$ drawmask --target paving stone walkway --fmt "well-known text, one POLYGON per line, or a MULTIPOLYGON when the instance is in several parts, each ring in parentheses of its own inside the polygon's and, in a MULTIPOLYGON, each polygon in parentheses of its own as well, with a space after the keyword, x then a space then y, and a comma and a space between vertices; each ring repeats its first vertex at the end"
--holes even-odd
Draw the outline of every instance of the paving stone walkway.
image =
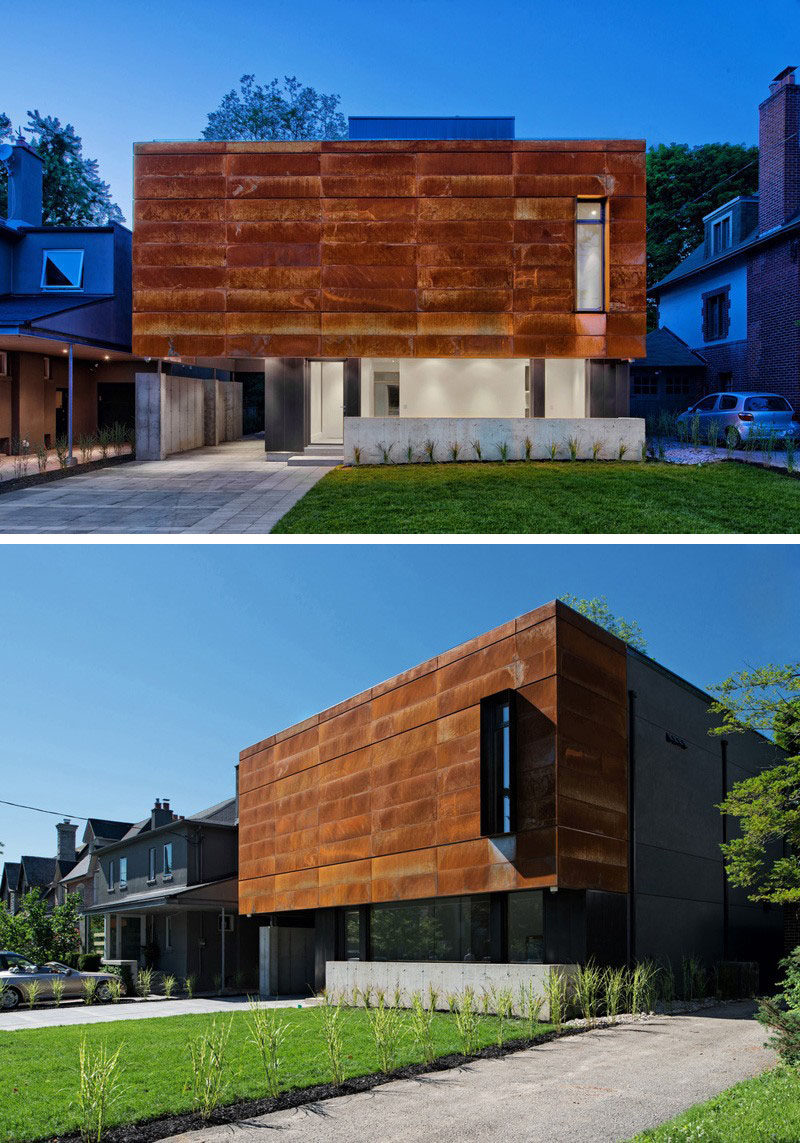
POLYGON ((166 461, 134 462, 0 495, 0 534, 157 534, 161 533, 230 534, 265 534, 330 468, 322 466, 288 467, 284 461, 266 461, 262 439, 249 439, 169 457, 166 461))

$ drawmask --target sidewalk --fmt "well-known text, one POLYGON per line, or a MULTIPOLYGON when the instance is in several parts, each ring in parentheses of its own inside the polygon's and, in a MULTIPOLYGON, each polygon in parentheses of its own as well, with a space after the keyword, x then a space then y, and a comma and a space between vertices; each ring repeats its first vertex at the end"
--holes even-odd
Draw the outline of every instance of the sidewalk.
MULTIPOLYGON (((167 1000, 161 999, 139 1000, 89 1006, 82 1004, 28 1009, 23 1007, 10 1011, 0 1011, 0 1032, 74 1025, 96 1024, 118 1021, 237 1011, 249 1009, 249 999, 244 996, 228 997, 205 997, 167 1000)), ((315 998, 305 997, 260 1002, 263 1007, 278 1008, 315 1006, 319 1001, 315 998)))

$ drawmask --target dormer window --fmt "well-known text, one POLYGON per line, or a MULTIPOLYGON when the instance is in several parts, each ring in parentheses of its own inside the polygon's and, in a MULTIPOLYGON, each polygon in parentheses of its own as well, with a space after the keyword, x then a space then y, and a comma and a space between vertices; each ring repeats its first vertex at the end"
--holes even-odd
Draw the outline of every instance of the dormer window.
POLYGON ((84 250, 44 250, 43 255, 41 286, 42 290, 53 291, 78 291, 83 289, 83 274, 84 250))
POLYGON ((727 215, 722 218, 713 222, 711 229, 711 248, 712 256, 720 254, 731 246, 731 215, 727 215))

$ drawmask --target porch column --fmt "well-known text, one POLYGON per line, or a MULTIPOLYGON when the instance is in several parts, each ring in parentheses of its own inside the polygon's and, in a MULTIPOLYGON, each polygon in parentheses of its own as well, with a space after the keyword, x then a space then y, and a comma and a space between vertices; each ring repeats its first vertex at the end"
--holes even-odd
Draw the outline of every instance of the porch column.
POLYGON ((224 991, 225 985, 225 957, 226 953, 225 942, 225 918, 226 916, 224 904, 221 908, 221 990, 224 991))
POLYGON ((121 959, 121 954, 122 950, 121 945, 121 921, 120 914, 114 914, 115 922, 115 959, 121 959))

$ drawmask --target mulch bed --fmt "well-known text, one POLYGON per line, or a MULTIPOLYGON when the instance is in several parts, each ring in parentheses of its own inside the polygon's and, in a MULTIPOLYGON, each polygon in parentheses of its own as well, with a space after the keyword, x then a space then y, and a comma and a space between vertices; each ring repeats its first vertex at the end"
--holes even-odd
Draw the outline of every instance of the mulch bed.
MULTIPOLYGON (((329 1083, 287 1091, 276 1098, 238 1101, 219 1108, 206 1121, 197 1113, 187 1112, 110 1128, 104 1135, 104 1143, 150 1143, 178 1134, 218 1125, 235 1124, 274 1112, 320 1103, 336 1097, 361 1093, 390 1082, 458 1068, 480 1059, 496 1059, 564 1036, 579 1034, 587 1030, 583 1027, 564 1027, 561 1032, 551 1031, 535 1037, 509 1040, 502 1047, 492 1046, 483 1049, 472 1057, 456 1053, 437 1058, 431 1065, 415 1064, 396 1069, 389 1073, 378 1073, 350 1078, 340 1085, 329 1083)), ((46 1137, 49 1143, 80 1143, 80 1134, 46 1137)))
POLYGON ((69 477, 87 473, 102 468, 120 465, 135 460, 135 454, 128 453, 84 463, 80 463, 70 468, 48 470, 43 473, 33 473, 23 477, 6 480, 0 480, 0 494, 6 493, 33 486, 48 483, 69 477))

